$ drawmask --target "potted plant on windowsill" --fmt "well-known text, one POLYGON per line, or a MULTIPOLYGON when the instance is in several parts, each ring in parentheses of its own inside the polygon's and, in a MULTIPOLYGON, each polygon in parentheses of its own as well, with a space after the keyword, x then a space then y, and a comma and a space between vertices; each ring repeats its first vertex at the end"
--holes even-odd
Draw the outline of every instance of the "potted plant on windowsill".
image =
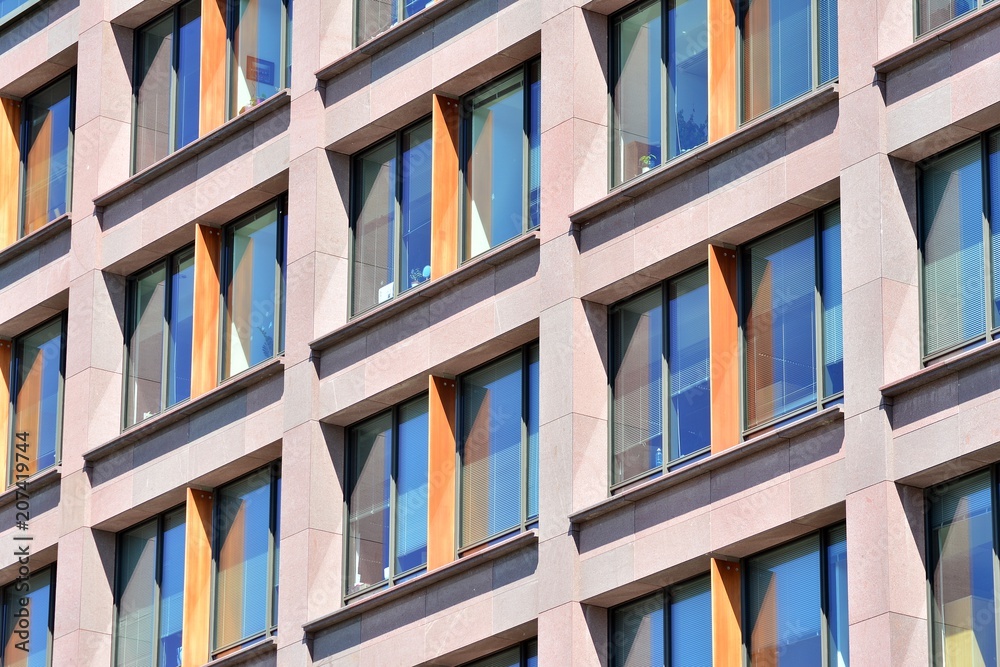
POLYGON ((415 287, 425 280, 422 271, 418 269, 414 269, 410 271, 410 275, 411 287, 415 287))
POLYGON ((646 173, 652 168, 656 166, 656 157, 651 154, 647 154, 639 157, 639 165, 641 168, 641 173, 646 173))

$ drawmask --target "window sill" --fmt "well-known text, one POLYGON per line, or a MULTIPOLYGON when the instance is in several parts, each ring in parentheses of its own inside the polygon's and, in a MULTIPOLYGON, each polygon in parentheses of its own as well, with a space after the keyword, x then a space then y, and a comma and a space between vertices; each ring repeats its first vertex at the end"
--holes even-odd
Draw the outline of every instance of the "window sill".
POLYGON ((994 340, 964 352, 943 359, 914 373, 880 387, 883 397, 890 399, 926 385, 967 368, 1000 358, 1000 340, 994 340))
POLYGON ((540 241, 539 230, 532 230, 469 260, 450 273, 437 279, 428 281, 372 309, 353 317, 346 324, 323 336, 314 340, 309 343, 311 349, 318 352, 328 349, 343 341, 371 328, 384 321, 393 318, 414 305, 444 292, 468 280, 492 267, 502 264, 521 254, 537 247, 540 241))
POLYGON ((9 26, 14 23, 27 13, 45 2, 47 0, 31 0, 16 8, 7 14, 0 17, 0 31, 4 30, 9 26))
POLYGON ((569 516, 572 525, 576 527, 706 473, 734 463, 751 455, 843 419, 842 405, 834 405, 785 426, 749 439, 740 444, 679 469, 628 489, 569 516))
MULTIPOLYGON (((59 483, 61 476, 61 465, 57 464, 33 475, 26 480, 26 489, 28 497, 32 497, 38 492, 59 483)), ((18 491, 25 492, 17 486, 12 486, 0 494, 0 508, 14 504, 17 499, 17 495, 18 491)))
POLYGON ((93 201, 95 206, 102 209, 120 200, 196 156, 209 150, 274 111, 290 103, 290 94, 286 89, 278 92, 244 113, 231 119, 208 134, 195 140, 135 174, 117 186, 96 197, 93 201))
POLYGON ((912 44, 892 55, 877 62, 872 67, 883 81, 886 75, 951 43, 1000 18, 1000 3, 995 3, 972 11, 966 16, 954 20, 919 38, 912 44))
POLYGON ((316 78, 321 81, 327 81, 346 71, 370 57, 382 51, 411 34, 418 31, 453 9, 463 4, 467 0, 437 0, 430 5, 408 18, 394 24, 329 64, 315 72, 316 78))
POLYGON ((211 660, 204 665, 204 667, 234 667, 261 658, 277 651, 277 642, 274 636, 263 639, 258 642, 222 657, 211 660))
POLYGON ((593 203, 570 214, 570 219, 574 226, 579 227, 647 192, 663 185, 694 169, 704 165, 723 156, 727 153, 743 146, 758 138, 798 119, 804 115, 839 100, 838 83, 831 83, 773 110, 743 125, 731 134, 717 141, 692 150, 616 188, 609 194, 593 203))
POLYGON ((26 252, 37 247, 71 227, 72 223, 70 214, 64 214, 32 233, 17 240, 13 243, 0 251, 0 266, 16 257, 20 257, 26 252))
POLYGON ((312 639, 320 632, 375 609, 398 602, 402 597, 424 589, 483 564, 493 561, 522 549, 535 547, 537 543, 537 530, 531 530, 516 535, 505 541, 471 555, 457 559, 448 564, 419 576, 360 599, 302 626, 308 639, 312 639))
POLYGON ((85 462, 90 465, 107 457, 125 447, 148 437, 160 430, 178 422, 234 394, 284 371, 284 357, 275 357, 224 382, 213 389, 197 397, 178 404, 129 428, 113 439, 84 453, 83 457, 85 462))

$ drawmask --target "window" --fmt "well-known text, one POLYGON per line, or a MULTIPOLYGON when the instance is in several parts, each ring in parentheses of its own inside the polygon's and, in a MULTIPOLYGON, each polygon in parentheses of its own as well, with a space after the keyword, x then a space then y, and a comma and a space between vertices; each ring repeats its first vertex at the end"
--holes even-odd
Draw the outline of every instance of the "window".
POLYGON ((538 667, 537 648, 537 640, 530 640, 519 645, 465 665, 464 667, 538 667))
POLYGON ((749 431, 819 409, 843 399, 842 300, 840 226, 840 208, 833 207, 796 223, 747 246, 743 251, 744 285, 745 424, 749 431))
POLYGON ((917 36, 922 35, 974 10, 990 3, 993 0, 917 0, 917 36))
POLYGON ((658 165, 708 141, 708 31, 707 0, 653 0, 629 8, 611 19, 612 122, 612 186, 620 185, 658 165))
POLYGON ((14 13, 23 6, 29 4, 30 0, 0 0, 0 20, 4 20, 9 15, 14 13))
POLYGON ((68 74, 25 99, 23 106, 22 151, 21 236, 27 235, 68 212, 70 203, 72 153, 74 114, 74 78, 68 74))
POLYGON ((283 200, 278 200, 257 210, 225 230, 224 332, 223 379, 227 379, 271 358, 283 350, 284 254, 284 236, 287 220, 283 200))
POLYGON ((131 426, 189 397, 191 384, 194 263, 194 247, 189 247, 131 277, 128 284, 129 300, 128 312, 129 332, 127 343, 125 427, 131 426))
POLYGON ((38 472, 56 465, 59 459, 62 421, 64 367, 65 362, 64 317, 60 316, 16 339, 14 343, 14 356, 11 376, 13 380, 12 400, 14 429, 11 434, 8 477, 6 482, 9 486, 38 472))
POLYGON ((216 519, 214 626, 213 658, 269 636, 276 629, 277 613, 277 587, 280 492, 280 471, 277 464, 263 468, 216 491, 217 512, 216 519))
POLYGON ((745 626, 745 640, 751 664, 772 667, 807 665, 834 667, 849 665, 847 596, 846 527, 840 525, 748 559, 746 568, 747 622, 745 626))
POLYGON ((232 118, 287 87, 290 81, 291 59, 290 40, 291 0, 229 0, 229 37, 231 47, 229 81, 229 117, 232 118))
POLYGON ((55 595, 55 567, 48 567, 3 588, 3 643, 0 647, 0 658, 6 667, 51 667, 52 661, 51 651, 55 595))
POLYGON ((707 455, 711 444, 708 302, 708 273, 706 267, 701 267, 613 308, 611 312, 611 348, 613 352, 612 382, 612 488, 707 455))
POLYGON ((392 584, 424 571, 427 559, 428 505, 428 397, 424 395, 348 429, 348 468, 349 473, 347 545, 347 596, 392 584))
POLYGON ((986 470, 929 490, 927 494, 928 522, 928 574, 931 592, 931 628, 934 664, 942 667, 997 664, 996 582, 994 573, 996 522, 993 510, 997 484, 995 471, 986 470))
POLYGON ((919 217, 922 265, 921 283, 923 328, 923 353, 926 361, 962 348, 990 340, 1000 334, 1000 226, 995 224, 993 212, 1000 210, 1000 133, 993 133, 944 154, 930 161, 921 169, 919 217))
POLYGON ((740 15, 742 42, 742 118, 748 121, 838 77, 838 39, 837 0, 740 0, 740 15))
POLYGON ((705 576, 673 586, 666 590, 616 608, 611 611, 611 637, 609 655, 612 667, 662 667, 667 664, 676 667, 712 667, 712 617, 710 576, 705 576))
POLYGON ((463 138, 464 222, 462 232, 463 259, 470 259, 539 225, 540 145, 540 60, 535 60, 486 86, 463 100, 463 138))
POLYGON ((357 0, 356 8, 355 45, 363 43, 397 23, 408 18, 431 4, 434 0, 357 0))
POLYGON ((117 667, 181 667, 185 550, 185 510, 183 506, 118 535, 116 587, 116 615, 113 665, 117 667))
POLYGON ((134 133, 133 172, 140 171, 198 138, 199 126, 201 45, 201 4, 196 0, 190 0, 181 4, 136 31, 136 51, 134 105, 134 133))
POLYGON ((460 543, 463 549, 497 540, 513 532, 524 530, 537 520, 538 511, 539 351, 536 343, 460 377, 461 491, 460 543))
POLYGON ((397 134, 391 139, 354 158, 354 243, 352 269, 352 308, 354 313, 360 313, 382 303, 430 278, 432 145, 431 121, 427 120, 397 134))

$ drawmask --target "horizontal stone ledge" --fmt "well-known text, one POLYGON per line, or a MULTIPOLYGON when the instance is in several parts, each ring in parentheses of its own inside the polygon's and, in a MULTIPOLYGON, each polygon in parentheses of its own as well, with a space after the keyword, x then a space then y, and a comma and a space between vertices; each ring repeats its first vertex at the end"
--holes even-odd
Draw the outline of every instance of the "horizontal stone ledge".
POLYGON ((953 374, 973 366, 994 360, 1000 356, 1000 340, 994 340, 951 357, 936 362, 914 373, 879 387, 883 397, 892 398, 914 390, 953 374))
POLYGON ((234 667, 254 661, 273 653, 277 653, 277 643, 275 637, 267 637, 253 644, 242 648, 237 651, 210 661, 203 666, 205 667, 234 667))
POLYGON ((58 217, 32 233, 22 237, 10 245, 0 250, 0 266, 15 258, 20 256, 71 228, 72 224, 71 214, 67 213, 58 217))
POLYGON ((14 504, 17 499, 18 491, 25 493, 30 497, 54 485, 60 484, 61 476, 61 465, 56 465, 33 475, 26 480, 25 489, 13 486, 0 494, 0 508, 14 504))

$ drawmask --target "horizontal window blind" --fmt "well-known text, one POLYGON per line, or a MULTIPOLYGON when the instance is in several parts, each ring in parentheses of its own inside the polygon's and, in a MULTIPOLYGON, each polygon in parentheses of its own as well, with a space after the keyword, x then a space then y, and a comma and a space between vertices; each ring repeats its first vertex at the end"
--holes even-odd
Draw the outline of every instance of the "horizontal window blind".
POLYGON ((712 638, 711 579, 706 576, 691 582, 673 587, 670 592, 670 611, 669 615, 670 635, 670 665, 678 667, 713 667, 712 638))

